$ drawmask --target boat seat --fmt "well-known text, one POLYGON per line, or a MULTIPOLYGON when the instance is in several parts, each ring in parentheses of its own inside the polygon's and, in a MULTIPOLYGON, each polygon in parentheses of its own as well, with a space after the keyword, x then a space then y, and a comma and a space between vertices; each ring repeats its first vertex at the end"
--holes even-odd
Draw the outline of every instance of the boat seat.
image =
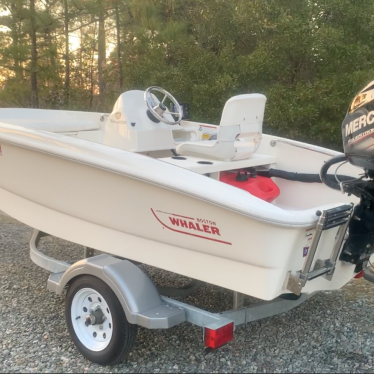
POLYGON ((192 142, 185 142, 180 144, 176 147, 176 151, 179 155, 184 156, 204 157, 223 161, 238 160, 250 158, 257 149, 260 143, 262 134, 262 128, 266 99, 265 95, 259 94, 245 94, 232 97, 225 103, 217 136, 217 140, 204 140, 192 142))

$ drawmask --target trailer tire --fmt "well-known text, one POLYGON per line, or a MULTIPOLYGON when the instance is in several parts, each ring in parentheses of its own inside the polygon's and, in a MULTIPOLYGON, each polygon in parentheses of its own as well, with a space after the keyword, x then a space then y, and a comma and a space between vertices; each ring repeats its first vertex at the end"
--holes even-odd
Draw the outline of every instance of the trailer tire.
POLYGON ((112 365, 116 364, 126 357, 132 350, 135 344, 137 332, 137 325, 131 324, 127 321, 124 311, 118 299, 110 287, 104 282, 98 278, 90 275, 84 275, 75 279, 69 284, 69 288, 66 295, 65 308, 66 320, 69 332, 74 343, 78 350, 84 357, 93 362, 103 365, 112 365))

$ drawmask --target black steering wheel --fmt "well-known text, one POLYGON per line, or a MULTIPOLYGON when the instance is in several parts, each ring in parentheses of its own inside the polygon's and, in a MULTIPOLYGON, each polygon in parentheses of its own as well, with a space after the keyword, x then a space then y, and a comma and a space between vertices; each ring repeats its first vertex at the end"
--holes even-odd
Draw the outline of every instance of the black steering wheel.
POLYGON ((157 120, 169 125, 174 125, 179 124, 182 119, 183 115, 182 107, 174 97, 168 92, 162 88, 155 86, 147 88, 144 94, 144 99, 147 106, 150 112, 157 120), (169 111, 164 103, 166 99, 169 99, 175 108, 174 112, 169 111), (177 117, 177 119, 173 121, 165 118, 165 114, 169 114, 172 119, 172 116, 177 117), (160 101, 156 94, 163 95, 163 99, 160 101))

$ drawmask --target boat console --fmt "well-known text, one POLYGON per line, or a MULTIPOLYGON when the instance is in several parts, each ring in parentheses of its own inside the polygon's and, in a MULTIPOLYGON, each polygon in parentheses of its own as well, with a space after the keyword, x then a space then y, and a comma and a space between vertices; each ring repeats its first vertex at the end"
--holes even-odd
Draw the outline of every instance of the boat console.
POLYGON ((103 144, 117 148, 151 155, 158 151, 167 151, 163 154, 155 156, 161 161, 211 177, 218 180, 221 171, 233 170, 274 164, 276 160, 275 156, 255 153, 261 143, 266 96, 259 94, 248 94, 235 96, 229 99, 225 104, 219 126, 183 120, 178 102, 166 91, 158 87, 152 87, 144 92, 139 90, 127 91, 120 96, 114 106, 112 113, 108 115, 104 127, 103 144), (170 112, 165 105, 163 111, 160 107, 167 97, 171 97, 172 105, 174 112, 170 112), (158 98, 159 92, 164 96, 158 98))
MULTIPOLYGON (((145 91, 133 90, 121 94, 114 106, 112 113, 107 118, 104 128, 103 144, 114 147, 134 152, 150 152, 154 151, 175 149, 177 143, 184 141, 192 141, 199 140, 199 133, 197 127, 185 126, 181 126, 180 121, 173 125, 169 124, 175 122, 171 114, 167 113, 163 114, 166 122, 160 121, 151 115, 144 99, 145 91)), ((158 104, 160 101, 153 95, 154 102, 158 104)))
POLYGON ((262 125, 266 100, 266 96, 259 94, 252 94, 240 95, 233 97, 227 101, 223 110, 220 126, 201 124, 196 122, 182 121, 182 116, 178 102, 166 91, 157 87, 152 87, 144 92, 139 90, 127 91, 120 96, 114 106, 112 113, 108 116, 104 128, 103 144, 135 152, 146 152, 175 149, 178 155, 204 158, 223 161, 241 160, 250 158, 257 149, 260 143, 262 134, 262 125), (163 103, 165 99, 171 97, 175 112, 170 112, 163 103), (156 94, 161 92, 164 98, 157 98, 156 94))

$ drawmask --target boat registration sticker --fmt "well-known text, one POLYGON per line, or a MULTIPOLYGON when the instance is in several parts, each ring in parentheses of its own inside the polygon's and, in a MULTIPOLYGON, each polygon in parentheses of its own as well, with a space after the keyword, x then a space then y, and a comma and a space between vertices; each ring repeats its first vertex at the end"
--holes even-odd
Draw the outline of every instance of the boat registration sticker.
POLYGON ((312 241, 315 230, 315 228, 313 227, 308 229, 305 232, 303 247, 303 256, 304 258, 307 257, 309 250, 311 241, 312 241))
POLYGON ((217 140, 217 136, 218 132, 217 128, 213 126, 200 125, 199 130, 201 132, 202 132, 201 136, 201 140, 217 140))

